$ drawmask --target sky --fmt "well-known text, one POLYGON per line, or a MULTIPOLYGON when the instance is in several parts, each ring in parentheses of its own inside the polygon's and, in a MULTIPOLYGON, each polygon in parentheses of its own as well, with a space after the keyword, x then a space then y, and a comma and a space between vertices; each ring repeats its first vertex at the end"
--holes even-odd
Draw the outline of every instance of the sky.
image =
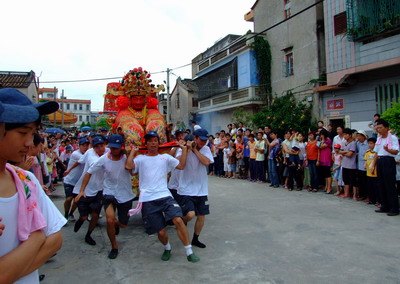
POLYGON ((130 70, 140 66, 152 73, 161 73, 152 75, 153 83, 161 85, 166 78, 166 68, 174 69, 170 78, 171 92, 178 75, 182 78, 191 78, 191 67, 175 68, 190 63, 192 59, 210 47, 217 41, 228 34, 244 35, 248 30, 253 30, 253 23, 244 21, 244 14, 250 10, 255 0, 123 0, 105 1, 101 0, 69 1, 40 0, 35 1, 27 0, 2 2, 2 14, 0 21, 3 27, 0 48, 0 71, 34 71, 39 78, 40 87, 64 89, 65 96, 70 99, 92 99, 92 111, 103 110, 103 97, 108 82, 117 82, 119 79, 76 83, 47 83, 45 82, 121 77, 130 70))

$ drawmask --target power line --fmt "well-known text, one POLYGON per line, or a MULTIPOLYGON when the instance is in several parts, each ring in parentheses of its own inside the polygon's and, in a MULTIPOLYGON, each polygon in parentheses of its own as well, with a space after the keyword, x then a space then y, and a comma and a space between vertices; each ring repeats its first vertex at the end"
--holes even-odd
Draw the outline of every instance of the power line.
MULTIPOLYGON (((315 6, 325 1, 323 0, 319 0, 313 4, 303 9, 298 12, 279 22, 274 24, 271 26, 259 32, 246 39, 248 40, 252 39, 264 33, 289 20, 301 14, 315 6)), ((119 76, 118 77, 102 78, 93 79, 71 80, 46 81, 40 83, 68 83, 83 82, 98 81, 111 80, 120 79, 123 77, 119 76)), ((200 62, 210 58, 215 54, 213 54, 201 59, 190 63, 184 64, 184 65, 169 69, 170 71, 183 68, 200 62)), ((165 73, 168 71, 159 71, 151 73, 152 75, 156 74, 165 73)))

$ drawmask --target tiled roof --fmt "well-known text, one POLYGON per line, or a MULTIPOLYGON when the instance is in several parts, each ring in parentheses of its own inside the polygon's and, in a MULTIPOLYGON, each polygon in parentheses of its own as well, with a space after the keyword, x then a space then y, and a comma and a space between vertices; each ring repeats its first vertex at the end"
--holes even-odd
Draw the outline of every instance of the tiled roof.
POLYGON ((4 71, 0 71, 0 87, 3 88, 27 88, 33 82, 35 82, 35 74, 33 71, 27 72, 20 72, 4 71))
MULTIPOLYGON (((68 99, 60 100, 62 99, 57 99, 55 100, 59 103, 65 102, 63 103, 78 103, 87 104, 91 104, 91 100, 87 100, 73 99, 68 99)), ((55 101, 52 99, 42 98, 39 100, 44 101, 55 101)))

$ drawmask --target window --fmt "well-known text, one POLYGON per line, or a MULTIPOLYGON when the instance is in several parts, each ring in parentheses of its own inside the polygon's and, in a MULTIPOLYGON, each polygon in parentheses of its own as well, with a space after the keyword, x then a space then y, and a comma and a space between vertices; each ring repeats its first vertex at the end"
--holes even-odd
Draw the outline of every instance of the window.
POLYGON ((197 98, 194 98, 193 96, 192 101, 192 107, 198 107, 198 102, 197 98))
POLYGON ((82 119, 82 115, 79 115, 79 121, 80 121, 84 120, 82 119))
POLYGON ((290 3, 290 0, 285 0, 283 1, 284 3, 284 18, 286 19, 290 17, 291 16, 291 12, 290 5, 291 7, 290 3))
POLYGON ((90 104, 87 104, 86 107, 86 111, 90 111, 90 104))
POLYGON ((90 116, 86 116, 86 121, 89 122, 90 118, 90 116))
POLYGON ((77 104, 74 104, 74 110, 77 110, 77 104))
POLYGON ((63 110, 63 103, 59 103, 59 106, 60 110, 63 110))
POLYGON ((70 104, 68 102, 66 105, 66 109, 69 110, 70 110, 70 104))
POLYGON ((282 73, 284 77, 288 77, 294 75, 294 65, 292 47, 282 50, 285 52, 284 60, 285 60, 282 65, 282 73))
POLYGON ((180 97, 179 93, 177 93, 176 98, 175 105, 176 109, 179 109, 180 107, 180 97))
POLYGON ((393 107, 392 103, 399 103, 400 101, 400 83, 396 82, 397 83, 392 83, 380 85, 375 88, 375 97, 377 108, 377 112, 382 114, 384 112, 389 108, 393 107))
POLYGON ((167 113, 167 106, 163 106, 163 114, 166 115, 167 113))
POLYGON ((344 34, 347 30, 347 21, 346 12, 342 12, 334 16, 334 32, 335 36, 337 35, 344 34))
POLYGON ((83 110, 83 108, 82 104, 79 104, 79 110, 83 110))

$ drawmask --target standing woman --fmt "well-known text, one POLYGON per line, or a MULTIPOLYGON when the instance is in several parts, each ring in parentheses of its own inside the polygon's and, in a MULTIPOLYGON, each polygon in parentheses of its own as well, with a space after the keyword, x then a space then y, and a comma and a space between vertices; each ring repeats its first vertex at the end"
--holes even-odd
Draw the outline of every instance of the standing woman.
POLYGON ((317 162, 319 158, 319 153, 317 143, 316 136, 314 132, 309 132, 308 136, 309 140, 307 144, 306 149, 307 162, 310 174, 311 185, 310 189, 307 190, 309 191, 318 192, 318 181, 317 166, 317 162))
POLYGON ((329 134, 325 129, 320 131, 319 158, 317 162, 317 165, 319 169, 319 173, 321 174, 321 178, 325 178, 325 191, 328 195, 332 193, 332 178, 331 174, 332 158, 332 142, 330 138, 329 139, 329 134))

